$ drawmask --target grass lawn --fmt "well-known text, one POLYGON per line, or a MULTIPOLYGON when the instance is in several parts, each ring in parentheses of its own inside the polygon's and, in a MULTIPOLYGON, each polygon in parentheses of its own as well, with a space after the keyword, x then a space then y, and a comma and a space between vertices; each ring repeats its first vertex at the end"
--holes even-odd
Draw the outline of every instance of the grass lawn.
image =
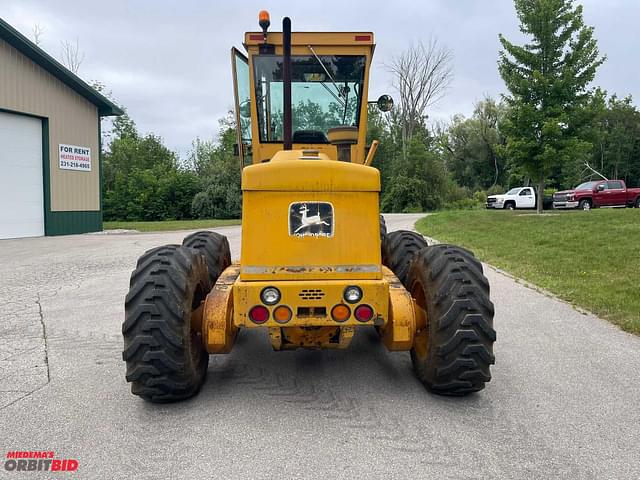
POLYGON ((105 221, 103 225, 103 230, 118 229, 137 230, 143 232, 168 231, 185 230, 205 229, 233 225, 240 225, 241 220, 236 219, 230 220, 182 220, 160 221, 134 221, 130 222, 126 221, 113 221, 109 222, 105 221))
POLYGON ((420 220, 416 226, 419 231, 442 242, 459 244, 473 250, 480 259, 551 292, 570 303, 583 307, 633 333, 640 334, 640 209, 597 209, 589 212, 575 211, 549 213, 540 216, 530 212, 486 211, 455 211, 438 213, 420 220))

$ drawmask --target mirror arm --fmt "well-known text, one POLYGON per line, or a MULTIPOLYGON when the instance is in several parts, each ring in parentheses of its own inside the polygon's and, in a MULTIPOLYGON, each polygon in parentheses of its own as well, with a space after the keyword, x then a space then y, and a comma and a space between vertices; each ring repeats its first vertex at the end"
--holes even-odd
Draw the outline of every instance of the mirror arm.
POLYGON ((366 166, 370 166, 372 162, 376 152, 379 144, 379 140, 373 140, 366 158, 364 164, 366 166))

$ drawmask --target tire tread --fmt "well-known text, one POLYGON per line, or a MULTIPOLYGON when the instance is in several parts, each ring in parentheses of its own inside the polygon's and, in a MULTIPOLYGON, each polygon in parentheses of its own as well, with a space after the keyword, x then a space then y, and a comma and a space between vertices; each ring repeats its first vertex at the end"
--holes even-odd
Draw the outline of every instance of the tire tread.
POLYGON ((490 366, 496 362, 492 348, 497 336, 493 327, 494 308, 490 298, 490 288, 480 262, 467 249, 439 243, 419 251, 412 261, 409 274, 409 288, 413 293, 415 288, 422 288, 426 304, 429 334, 426 358, 419 358, 414 349, 411 356, 418 377, 429 390, 438 394, 459 396, 482 390, 491 379, 490 366))
POLYGON ((424 248, 427 247, 427 243, 423 236, 415 232, 403 230, 399 230, 387 234, 385 243, 383 247, 382 261, 384 265, 391 269, 405 287, 407 287, 409 270, 411 262, 416 254, 424 248))
POLYGON ((127 363, 126 380, 132 383, 131 392, 151 402, 168 402, 185 399, 197 393, 203 383, 208 362, 208 356, 202 345, 192 344, 190 329, 190 316, 195 293, 207 295, 211 287, 203 256, 192 250, 178 245, 167 245, 149 250, 140 257, 131 276, 130 290, 125 299, 125 319, 122 326, 124 341, 123 359, 127 363))

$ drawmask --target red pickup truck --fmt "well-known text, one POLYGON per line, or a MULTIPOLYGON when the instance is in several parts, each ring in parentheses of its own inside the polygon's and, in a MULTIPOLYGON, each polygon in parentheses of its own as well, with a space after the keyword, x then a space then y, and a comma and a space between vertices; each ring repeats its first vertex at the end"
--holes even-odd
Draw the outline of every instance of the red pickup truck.
POLYGON ((553 197, 553 202, 554 208, 576 208, 587 210, 598 207, 633 207, 640 208, 640 188, 627 188, 624 181, 620 180, 600 180, 582 183, 574 189, 556 192, 553 197))

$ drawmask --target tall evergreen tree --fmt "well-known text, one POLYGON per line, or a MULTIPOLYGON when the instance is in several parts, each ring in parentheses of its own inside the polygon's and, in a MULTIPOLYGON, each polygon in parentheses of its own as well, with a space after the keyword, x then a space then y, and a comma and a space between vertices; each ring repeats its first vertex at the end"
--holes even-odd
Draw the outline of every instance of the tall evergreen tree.
MULTIPOLYGON (((499 38, 503 47, 499 59, 499 71, 510 93, 505 99, 510 107, 505 126, 507 139, 505 151, 510 158, 538 183, 538 192, 544 192, 546 177, 559 165, 582 156, 586 157, 592 145, 580 138, 581 125, 576 125, 585 118, 579 114, 588 97, 588 87, 605 58, 600 57, 592 27, 584 25, 581 5, 575 5, 573 0, 514 0, 521 32, 530 38, 530 42, 520 46, 510 42, 500 34, 499 38)), ((538 198, 538 212, 542 213, 542 193, 538 198)))

